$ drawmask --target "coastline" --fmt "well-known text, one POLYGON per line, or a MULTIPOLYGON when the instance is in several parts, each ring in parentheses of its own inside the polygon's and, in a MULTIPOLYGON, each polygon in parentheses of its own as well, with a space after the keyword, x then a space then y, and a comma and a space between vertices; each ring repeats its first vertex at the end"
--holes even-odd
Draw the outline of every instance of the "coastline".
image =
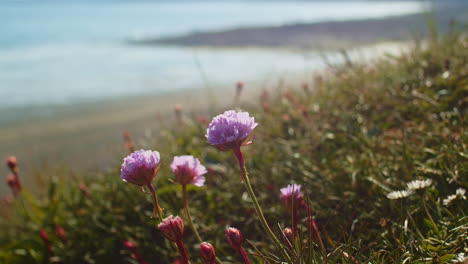
POLYGON ((343 21, 333 21, 313 23, 303 23, 287 24, 279 26, 263 26, 227 29, 228 30, 194 32, 183 35, 163 37, 151 37, 140 39, 127 39, 128 44, 151 46, 166 45, 189 47, 226 48, 255 47, 289 49, 314 49, 327 50, 340 49, 387 40, 402 41, 415 37, 414 33, 421 34, 424 38, 428 33, 428 19, 432 19, 440 32, 447 31, 453 19, 463 23, 467 21, 465 15, 468 10, 468 4, 456 3, 448 6, 434 6, 432 13, 419 13, 408 15, 394 16, 381 18, 343 21))

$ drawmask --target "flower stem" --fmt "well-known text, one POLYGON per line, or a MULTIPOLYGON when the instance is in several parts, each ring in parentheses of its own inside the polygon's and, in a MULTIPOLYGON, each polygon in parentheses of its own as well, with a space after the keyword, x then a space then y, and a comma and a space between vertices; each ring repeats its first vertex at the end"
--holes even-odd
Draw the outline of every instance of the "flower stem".
POLYGON ((244 263, 246 264, 250 264, 251 263, 249 258, 248 257, 248 256, 243 247, 240 247, 239 252, 242 258, 244 263))
POLYGON ((293 207, 295 206, 293 204, 292 214, 293 214, 292 218, 293 218, 293 239, 295 242, 298 235, 298 221, 299 223, 297 208, 293 207))
POLYGON ((240 149, 240 147, 233 149, 233 151, 239 163, 240 168, 241 172, 241 178, 243 181, 248 193, 253 202, 257 215, 263 227, 269 236, 276 246, 281 252, 282 255, 287 259, 288 263, 293 263, 292 259, 291 259, 286 250, 282 244, 275 235, 269 226, 265 218, 261 208, 258 202, 255 194, 251 185, 248 173, 246 168, 244 159, 243 154, 240 149))
POLYGON ((180 257, 181 255, 182 264, 189 264, 189 261, 187 252, 183 242, 181 241, 183 240, 179 240, 177 243, 176 241, 177 247, 179 249, 180 257))
POLYGON ((183 204, 185 213, 187 217, 190 227, 195 235, 199 243, 203 243, 203 241, 200 236, 193 223, 190 212, 188 204, 187 194, 186 185, 182 185, 183 204))
POLYGON ((423 202, 423 205, 425 212, 427 215, 429 219, 432 223, 437 233, 439 233, 439 229, 438 229, 437 225, 433 219, 427 207, 426 200, 425 202, 425 198, 424 194, 421 198, 423 202))
POLYGON ((157 215, 161 223, 163 220, 163 212, 160 206, 159 207, 158 198, 154 187, 151 183, 147 185, 152 195, 154 205, 153 206, 153 217, 155 217, 157 215))
MULTIPOLYGON (((185 183, 182 187, 183 204, 185 213, 187 217, 190 227, 195 235, 199 243, 203 243, 204 242, 196 229, 193 223, 192 217, 191 216, 189 207, 188 202, 188 197, 185 183)), ((215 257, 215 259, 218 264, 222 264, 221 260, 217 257, 215 257)))

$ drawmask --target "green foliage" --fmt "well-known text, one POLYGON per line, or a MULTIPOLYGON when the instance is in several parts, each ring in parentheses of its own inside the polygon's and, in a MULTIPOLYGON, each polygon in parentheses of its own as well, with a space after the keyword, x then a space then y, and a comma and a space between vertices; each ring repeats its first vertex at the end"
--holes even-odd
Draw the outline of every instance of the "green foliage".
MULTIPOLYGON (((314 243, 307 228, 307 213, 301 213, 300 241, 290 252, 302 263, 455 263, 468 248, 467 237, 468 223, 466 201, 459 196, 446 206, 442 201, 461 187, 467 190, 468 162, 466 118, 468 98, 468 40, 465 36, 453 33, 416 46, 399 57, 387 57, 371 64, 356 63, 329 68, 314 84, 312 89, 288 91, 265 103, 271 107, 263 109, 256 105, 244 105, 260 124, 255 133, 255 144, 243 148, 252 183, 272 229, 280 236, 282 228, 291 227, 291 219, 279 203, 279 188, 291 183, 301 184, 311 207, 327 252, 323 254, 319 246, 314 243), (405 189, 408 182, 417 179, 432 179, 432 185, 406 198, 391 200, 386 195, 392 191, 405 189)), ((0 243, 0 263, 136 263, 122 244, 126 240, 135 241, 141 254, 151 263, 172 263, 178 256, 155 227, 157 220, 151 218, 151 195, 142 193, 134 186, 121 182, 119 168, 108 172, 95 172, 80 177, 89 189, 92 198, 87 198, 78 188, 79 183, 66 175, 50 181, 48 192, 37 199, 24 190, 13 203, 2 207, 0 243), (38 233, 43 228, 47 231, 57 256, 50 259, 38 233), (67 231, 67 243, 63 242, 54 234, 57 223, 67 231)), ((144 147, 160 151, 162 158, 162 168, 155 182, 161 204, 167 214, 182 215, 181 187, 168 181, 171 176, 169 165, 174 155, 192 154, 212 169, 208 175, 206 188, 192 187, 188 189, 192 216, 202 238, 216 246, 218 257, 225 263, 239 263, 240 259, 224 241, 224 229, 231 225, 241 230, 248 241, 246 246, 254 263, 274 263, 279 253, 266 236, 256 217, 253 207, 241 183, 236 162, 230 153, 221 152, 207 145, 204 137, 206 126, 195 122, 180 128, 168 127, 144 147)), ((184 240, 194 263, 198 263, 198 243, 188 228, 184 240)))

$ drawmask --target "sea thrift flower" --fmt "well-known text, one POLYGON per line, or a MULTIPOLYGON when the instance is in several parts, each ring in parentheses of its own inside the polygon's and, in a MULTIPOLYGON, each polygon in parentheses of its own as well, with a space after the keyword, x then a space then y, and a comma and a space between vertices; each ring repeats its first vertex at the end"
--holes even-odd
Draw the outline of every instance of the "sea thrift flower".
POLYGON ((199 123, 203 125, 207 125, 208 124, 208 120, 206 116, 201 115, 201 116, 198 117, 198 119, 199 123))
POLYGON ((234 100, 234 104, 238 104, 239 103, 241 94, 244 86, 244 83, 240 81, 236 83, 236 91, 234 100))
POLYGON ((281 195, 280 193, 280 198, 285 208, 292 214, 293 224, 293 237, 295 238, 298 232, 298 227, 299 217, 298 210, 300 206, 305 207, 304 198, 303 200, 304 195, 301 191, 301 186, 296 184, 292 184, 280 189, 281 195))
POLYGON ((182 125, 183 123, 183 119, 182 114, 183 106, 179 104, 176 104, 174 109, 175 111, 176 119, 179 125, 182 125))
POLYGON ((121 168, 121 177, 124 181, 132 183, 136 185, 143 186, 149 185, 156 176, 159 170, 160 160, 160 156, 159 152, 155 151, 146 150, 139 150, 134 152, 125 158, 121 168))
POLYGON ((228 243, 233 249, 238 250, 242 245, 244 239, 242 234, 238 229, 231 227, 225 230, 225 236, 228 243))
POLYGON ((283 239, 284 239, 287 246, 290 247, 291 247, 291 246, 293 242, 293 232, 291 228, 285 228, 283 231, 283 239))
POLYGON ((221 150, 230 150, 240 148, 240 146, 250 144, 248 141, 253 131, 258 124, 255 121, 254 117, 250 117, 249 112, 237 112, 233 110, 229 110, 213 118, 212 122, 209 125, 206 135, 208 143, 215 146, 221 150))
POLYGON ((177 216, 175 217, 171 215, 166 218, 162 220, 162 222, 157 226, 165 238, 172 242, 176 243, 178 249, 181 257, 180 261, 184 264, 188 264, 189 263, 188 259, 188 255, 183 242, 182 239, 184 232, 184 223, 182 219, 177 216))
POLYGON ((41 229, 40 232, 40 236, 43 241, 44 245, 45 245, 48 252, 50 256, 54 256, 54 251, 51 245, 48 234, 45 229, 41 229))
POLYGON ((397 199, 405 198, 408 197, 414 193, 412 190, 401 190, 397 191, 393 191, 387 194, 387 198, 392 200, 397 199))
POLYGON ((432 183, 432 181, 431 179, 427 179, 425 180, 414 180, 408 183, 407 184, 407 189, 410 190, 416 191, 417 190, 421 190, 430 187, 432 183))
POLYGON ((304 206, 304 196, 301 190, 301 185, 293 184, 280 189, 281 195, 280 193, 280 198, 284 206, 289 210, 291 210, 291 206, 294 206, 294 208, 298 208, 300 206, 304 206))
POLYGON ((132 242, 127 240, 127 241, 124 242, 124 247, 130 251, 131 253, 132 258, 136 260, 139 264, 147 264, 147 263, 143 258, 139 252, 135 243, 132 242))
POLYGON ((135 151, 135 147, 133 143, 130 135, 129 132, 125 131, 123 133, 124 145, 127 150, 131 153, 135 151))
POLYGON ((162 209, 159 205, 157 196, 152 181, 156 176, 159 170, 160 164, 160 156, 159 152, 155 151, 146 150, 139 150, 134 152, 125 158, 121 168, 121 177, 124 181, 129 182, 142 187, 147 186, 151 192, 153 200, 154 207, 153 208, 153 216, 159 215, 161 221, 162 219, 162 209))
POLYGON ((188 155, 182 156, 175 156, 170 166, 174 175, 175 173, 176 182, 182 185, 192 184, 199 187, 204 185, 205 179, 203 175, 207 173, 206 168, 202 165, 198 159, 188 155))
POLYGON ((204 264, 214 264, 215 262, 216 255, 215 254, 215 250, 214 246, 209 243, 205 242, 204 242, 200 244, 200 248, 199 253, 202 260, 204 264))
POLYGON ((55 232, 58 238, 59 237, 62 241, 64 243, 68 242, 67 241, 67 238, 66 233, 64 229, 61 225, 57 225, 56 228, 55 232))
POLYGON ((79 188, 82 194, 86 197, 90 199, 92 198, 90 193, 88 189, 85 184, 81 183, 80 185, 79 183, 79 188))
POLYGON ((184 224, 183 220, 179 217, 178 216, 174 217, 175 216, 170 215, 161 222, 158 226, 159 229, 165 238, 173 242, 177 242, 182 239, 184 232, 184 224))
POLYGON ((13 195, 16 196, 22 189, 21 183, 19 182, 19 178, 17 175, 13 174, 9 174, 6 178, 5 181, 12 191, 13 195))
POLYGON ((16 174, 17 172, 18 164, 17 160, 15 156, 9 156, 6 161, 6 163, 8 167, 12 172, 12 173, 16 174))
POLYGON ((450 195, 445 199, 443 200, 443 204, 446 206, 448 206, 452 204, 455 200, 459 199, 466 200, 466 195, 465 197, 466 190, 462 188, 458 188, 460 189, 457 189, 455 194, 450 195))
POLYGON ((250 264, 250 261, 242 245, 244 240, 242 233, 237 229, 235 228, 229 227, 231 228, 226 229, 225 234, 226 239, 229 245, 240 254, 245 264, 250 264))

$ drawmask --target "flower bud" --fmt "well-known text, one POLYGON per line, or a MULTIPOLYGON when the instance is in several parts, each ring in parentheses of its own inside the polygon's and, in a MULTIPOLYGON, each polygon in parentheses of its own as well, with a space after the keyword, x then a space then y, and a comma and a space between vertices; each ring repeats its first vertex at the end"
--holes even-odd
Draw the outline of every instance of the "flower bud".
POLYGON ((86 185, 82 183, 80 185, 79 183, 79 188, 82 194, 86 197, 90 199, 92 198, 90 193, 86 185))
POLYGON ((124 244, 123 242, 125 248, 131 251, 136 250, 134 249, 138 249, 137 248, 136 244, 132 242, 127 240, 128 241, 124 241, 124 244))
POLYGON ((9 174, 6 178, 5 181, 12 191, 14 196, 16 196, 22 189, 21 183, 19 182, 19 178, 18 176, 13 174, 9 174))
POLYGON ((184 224, 183 220, 179 217, 178 216, 174 217, 175 216, 170 215, 161 222, 158 226, 159 229, 165 238, 173 242, 177 242, 181 240, 183 236, 184 232, 184 224))
POLYGON ((242 244, 244 239, 242 234, 238 229, 230 227, 231 228, 226 229, 225 234, 226 239, 228 243, 233 249, 238 250, 242 247, 242 244))
POLYGON ((284 239, 286 239, 290 242, 288 243, 286 240, 286 244, 292 243, 293 239, 293 232, 291 228, 285 228, 283 231, 284 239))
POLYGON ((10 156, 8 157, 6 162, 9 169, 13 171, 18 165, 17 160, 15 156, 10 156))
POLYGON ((45 231, 47 230, 41 229, 40 232, 40 236, 43 241, 48 243, 49 241, 49 237, 47 232, 45 231))
POLYGON ((201 258, 202 259, 204 264, 211 264, 215 263, 215 258, 216 258, 215 254, 215 250, 214 246, 209 243, 205 242, 204 242, 200 244, 200 249, 199 253, 201 258))
POLYGON ((65 243, 67 240, 67 238, 66 233, 64 229, 61 225, 58 225, 57 224, 55 232, 56 231, 57 238, 58 236, 62 241, 63 242, 65 243))

